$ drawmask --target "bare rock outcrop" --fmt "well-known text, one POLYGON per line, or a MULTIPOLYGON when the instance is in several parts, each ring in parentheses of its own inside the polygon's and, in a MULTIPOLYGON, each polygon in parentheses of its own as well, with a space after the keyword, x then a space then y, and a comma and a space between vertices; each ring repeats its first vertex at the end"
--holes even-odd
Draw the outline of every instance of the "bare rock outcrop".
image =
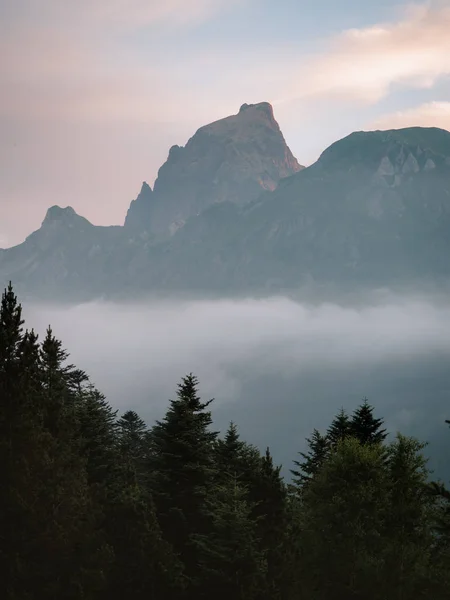
POLYGON ((288 147, 278 124, 274 117, 272 106, 267 101, 258 104, 242 105, 238 114, 224 118, 200 128, 184 147, 174 146, 170 149, 168 159, 161 167, 152 192, 149 187, 142 189, 138 197, 131 205, 124 225, 135 231, 145 230, 158 236, 171 235, 191 217, 213 204, 226 201, 242 206, 254 200, 265 190, 273 192, 280 180, 303 169, 288 147))

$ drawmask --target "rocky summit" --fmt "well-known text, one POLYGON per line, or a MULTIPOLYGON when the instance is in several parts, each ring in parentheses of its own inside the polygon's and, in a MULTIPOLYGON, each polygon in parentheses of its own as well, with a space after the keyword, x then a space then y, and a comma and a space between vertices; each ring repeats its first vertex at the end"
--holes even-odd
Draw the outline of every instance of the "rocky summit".
POLYGON ((280 180, 299 171, 303 168, 292 154, 274 117, 272 106, 266 102, 250 105, 244 104, 236 115, 230 116, 200 128, 184 147, 174 146, 170 149, 168 159, 160 169, 152 191, 145 182, 138 197, 132 202, 124 226, 131 231, 145 231, 159 238, 170 236, 185 223, 188 218, 196 215, 212 204, 227 201, 243 206, 258 197, 262 191, 274 191, 280 180))
POLYGON ((414 288, 450 282, 450 132, 436 128, 413 128, 385 131, 355 132, 326 149, 315 164, 303 169, 288 150, 269 104, 243 105, 238 114, 200 128, 184 148, 174 147, 161 168, 153 190, 145 183, 128 212, 125 226, 97 228, 70 208, 51 207, 41 227, 17 247, 0 251, 0 281, 3 286, 11 279, 21 296, 74 301, 91 299, 99 296, 118 297, 132 289, 134 296, 161 293, 267 294, 294 291, 311 285, 345 289, 405 286, 414 288))

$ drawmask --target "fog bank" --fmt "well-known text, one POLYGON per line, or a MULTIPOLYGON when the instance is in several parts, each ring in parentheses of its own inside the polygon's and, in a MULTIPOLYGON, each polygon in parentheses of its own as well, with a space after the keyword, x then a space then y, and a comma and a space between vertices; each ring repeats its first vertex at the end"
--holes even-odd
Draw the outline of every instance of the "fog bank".
POLYGON ((444 418, 450 418, 450 304, 439 300, 391 295, 380 297, 369 305, 303 304, 285 298, 209 301, 156 301, 146 304, 91 303, 72 307, 24 305, 26 324, 42 334, 49 323, 70 353, 72 362, 89 373, 93 382, 120 411, 132 408, 148 421, 161 416, 181 377, 192 371, 200 378, 202 396, 215 398, 213 410, 217 425, 222 429, 230 419, 237 421, 244 436, 261 445, 270 445, 276 457, 287 464, 303 446, 304 437, 315 427, 327 427, 332 415, 343 405, 351 411, 365 395, 386 418, 390 428, 434 438, 445 430, 444 418))

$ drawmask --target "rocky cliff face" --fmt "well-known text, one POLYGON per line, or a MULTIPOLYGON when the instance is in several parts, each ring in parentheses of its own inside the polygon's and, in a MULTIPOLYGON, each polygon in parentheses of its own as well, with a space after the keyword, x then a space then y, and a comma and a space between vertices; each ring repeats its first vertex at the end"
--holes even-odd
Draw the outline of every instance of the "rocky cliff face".
POLYGON ((196 215, 209 206, 218 202, 229 201, 242 206, 257 198, 263 190, 273 191, 281 179, 300 171, 303 167, 298 163, 287 146, 270 104, 264 102, 256 105, 243 105, 238 114, 220 120, 200 128, 184 147, 174 146, 170 149, 167 161, 160 169, 152 193, 148 186, 142 189, 138 197, 131 205, 126 218, 125 227, 135 231, 145 230, 158 236, 171 235, 191 217, 196 215))
POLYGON ((132 231, 141 231, 144 227, 148 227, 151 222, 151 215, 152 215, 154 195, 152 190, 147 182, 143 182, 140 192, 136 199, 131 202, 126 218, 125 224, 128 229, 132 231))
POLYGON ((167 289, 216 290, 220 292, 278 292, 295 289, 305 284, 340 286, 350 291, 354 286, 394 286, 432 284, 450 277, 450 133, 443 130, 415 128, 409 130, 355 133, 334 144, 324 152, 316 163, 280 183, 274 192, 265 194, 249 206, 240 209, 230 203, 210 207, 188 222, 172 238, 169 251, 161 256, 152 266, 151 278, 167 289))

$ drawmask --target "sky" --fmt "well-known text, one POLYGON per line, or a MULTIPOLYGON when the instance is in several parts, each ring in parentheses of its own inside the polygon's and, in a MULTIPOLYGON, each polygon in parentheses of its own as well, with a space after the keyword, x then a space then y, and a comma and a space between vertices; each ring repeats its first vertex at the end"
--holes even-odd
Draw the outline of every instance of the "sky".
POLYGON ((270 101, 287 142, 300 163, 310 165, 330 143, 356 130, 422 125, 450 128, 450 0, 410 3, 391 0, 164 0, 0 0, 0 226, 0 248, 15 245, 40 226, 47 209, 54 204, 69 205, 96 225, 123 224, 127 208, 145 180, 151 185, 172 144, 184 145, 201 125, 237 112, 242 103, 270 101))

